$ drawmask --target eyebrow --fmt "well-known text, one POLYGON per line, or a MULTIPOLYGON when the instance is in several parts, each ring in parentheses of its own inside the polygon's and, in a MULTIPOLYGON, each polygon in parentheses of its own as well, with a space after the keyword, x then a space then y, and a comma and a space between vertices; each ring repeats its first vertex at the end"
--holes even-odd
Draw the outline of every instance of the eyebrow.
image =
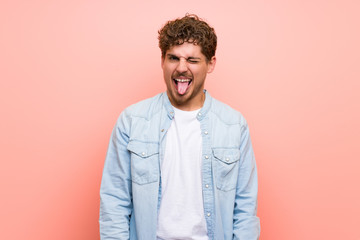
POLYGON ((201 60, 201 58, 197 57, 190 57, 186 60, 201 60))

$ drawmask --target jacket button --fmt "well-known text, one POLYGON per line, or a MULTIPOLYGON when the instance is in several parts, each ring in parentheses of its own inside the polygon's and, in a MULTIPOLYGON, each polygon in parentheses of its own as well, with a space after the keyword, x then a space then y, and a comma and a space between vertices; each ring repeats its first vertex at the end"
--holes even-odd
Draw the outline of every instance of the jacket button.
POLYGON ((141 156, 145 156, 145 152, 140 153, 143 155, 141 156))

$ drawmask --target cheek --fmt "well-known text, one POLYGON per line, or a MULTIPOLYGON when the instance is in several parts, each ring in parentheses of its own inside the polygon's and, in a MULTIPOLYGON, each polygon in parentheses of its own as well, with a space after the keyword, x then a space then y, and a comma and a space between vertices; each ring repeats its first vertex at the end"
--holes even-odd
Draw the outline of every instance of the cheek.
POLYGON ((165 66, 163 69, 164 75, 171 76, 172 72, 171 68, 169 66, 165 66))
POLYGON ((203 78, 204 74, 203 72, 195 69, 196 70, 193 70, 191 71, 194 77, 195 78, 199 79, 203 78))
POLYGON ((171 71, 167 70, 164 72, 164 73, 167 78, 171 78, 171 71))
POLYGON ((164 79, 166 82, 171 82, 172 80, 172 73, 170 69, 164 69, 163 73, 164 79))

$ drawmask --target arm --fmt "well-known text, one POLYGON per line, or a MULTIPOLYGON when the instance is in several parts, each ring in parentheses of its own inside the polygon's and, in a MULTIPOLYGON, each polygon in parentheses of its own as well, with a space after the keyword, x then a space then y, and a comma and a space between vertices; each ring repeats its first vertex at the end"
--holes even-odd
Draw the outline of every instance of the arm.
POLYGON ((111 240, 129 239, 129 228, 130 216, 132 212, 132 200, 130 168, 130 155, 127 149, 128 140, 128 136, 125 132, 126 126, 125 116, 122 113, 113 130, 110 141, 105 161, 100 191, 100 216, 99 220, 100 228, 100 234, 101 240, 111 240))
POLYGON ((258 189, 256 164, 253 151, 248 128, 247 124, 245 123, 241 130, 240 163, 239 174, 236 191, 234 211, 233 230, 233 240, 255 240, 259 238, 260 232, 260 223, 259 219, 256 215, 257 211, 257 191, 258 189))

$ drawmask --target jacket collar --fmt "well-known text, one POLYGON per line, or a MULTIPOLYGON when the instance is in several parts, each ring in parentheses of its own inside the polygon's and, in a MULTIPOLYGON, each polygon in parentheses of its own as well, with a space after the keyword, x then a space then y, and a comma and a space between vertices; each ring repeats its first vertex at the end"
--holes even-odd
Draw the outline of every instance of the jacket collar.
MULTIPOLYGON (((207 114, 210 109, 212 98, 208 92, 208 91, 204 89, 205 96, 205 100, 203 105, 198 114, 197 118, 199 121, 203 119, 207 114)), ((170 101, 166 92, 164 92, 163 95, 163 100, 164 106, 167 112, 168 117, 171 119, 175 118, 174 117, 174 111, 173 106, 172 106, 170 101)))

